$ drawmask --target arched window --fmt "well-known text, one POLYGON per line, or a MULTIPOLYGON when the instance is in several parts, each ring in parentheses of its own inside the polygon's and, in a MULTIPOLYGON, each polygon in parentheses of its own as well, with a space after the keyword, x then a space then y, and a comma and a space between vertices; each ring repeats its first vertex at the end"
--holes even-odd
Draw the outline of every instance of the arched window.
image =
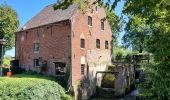
POLYGON ((92 17, 90 16, 88 16, 88 25, 91 26, 92 26, 92 17))
POLYGON ((105 41, 105 49, 109 49, 109 42, 107 41, 105 41))
POLYGON ((100 49, 100 39, 96 39, 96 48, 100 49))
POLYGON ((101 30, 104 30, 104 21, 101 21, 101 30))
POLYGON ((98 6, 95 7, 96 12, 98 12, 98 6))
POLYGON ((34 44, 33 49, 35 51, 39 51, 40 47, 40 43, 34 43, 33 46, 34 44))
POLYGON ((85 48, 85 39, 80 39, 80 46, 81 48, 85 48))

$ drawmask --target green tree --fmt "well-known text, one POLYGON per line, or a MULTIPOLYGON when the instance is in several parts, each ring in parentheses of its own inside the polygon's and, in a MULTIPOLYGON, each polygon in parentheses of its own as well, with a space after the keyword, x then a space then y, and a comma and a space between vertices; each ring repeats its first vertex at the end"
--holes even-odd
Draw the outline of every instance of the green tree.
POLYGON ((129 20, 127 24, 126 23, 125 33, 122 39, 123 39, 123 43, 125 47, 132 47, 133 51, 139 51, 139 53, 141 53, 145 50, 147 41, 148 41, 149 37, 149 35, 150 31, 149 26, 148 26, 144 23, 145 21, 144 19, 137 16, 134 17, 130 18, 129 19, 129 20))
POLYGON ((117 16, 114 12, 115 11, 111 11, 108 9, 106 9, 106 13, 108 21, 110 25, 113 35, 113 45, 116 46, 118 45, 118 39, 119 35, 122 30, 123 24, 123 20, 117 16))
MULTIPOLYGON (((164 100, 168 100, 170 96, 170 84, 169 86, 170 80, 170 69, 169 71, 170 63, 170 44, 169 46, 170 40, 170 9, 170 5, 168 4, 168 0, 139 0, 141 1, 133 0, 126 0, 123 12, 125 14, 129 17, 132 17, 135 21, 135 17, 142 18, 140 19, 145 20, 141 22, 150 27, 150 32, 146 47, 147 51, 153 54, 154 56, 154 63, 148 66, 146 71, 147 73, 147 78, 146 82, 142 85, 143 93, 145 96, 149 96, 151 100, 152 99, 164 100)), ((135 24, 131 24, 130 21, 127 23, 133 26, 135 24)), ((131 31, 134 28, 130 28, 131 31)), ((141 30, 144 31, 144 30, 145 29, 141 30)), ((143 25, 138 25, 141 26, 143 25)), ((135 33, 138 34, 140 33, 135 33)))
MULTIPOLYGON (((17 30, 19 23, 18 19, 17 18, 17 14, 10 6, 6 5, 4 5, 0 4, 0 39, 6 39, 8 41, 6 45, 5 44, 6 50, 12 49, 11 48, 14 46, 15 42, 15 36, 14 32, 17 30)), ((2 45, 0 45, 0 54, 2 50, 2 45)))

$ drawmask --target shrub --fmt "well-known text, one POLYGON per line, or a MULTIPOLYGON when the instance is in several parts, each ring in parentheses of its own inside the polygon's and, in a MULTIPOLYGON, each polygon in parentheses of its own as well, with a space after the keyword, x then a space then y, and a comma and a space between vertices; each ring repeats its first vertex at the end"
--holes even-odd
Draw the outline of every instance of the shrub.
POLYGON ((25 89, 21 92, 20 91, 17 95, 17 99, 20 100, 27 99, 36 100, 40 99, 38 100, 48 100, 46 99, 51 100, 68 100, 72 99, 67 95, 66 96, 65 92, 62 87, 57 84, 53 82, 43 82, 45 83, 41 83, 34 85, 36 86, 30 87, 29 87, 25 89))
POLYGON ((114 84, 115 78, 114 74, 105 74, 103 77, 102 83, 102 87, 107 88, 114 88, 114 84))
POLYGON ((116 56, 115 60, 116 58, 116 61, 121 61, 123 55, 122 52, 117 52, 116 56))
POLYGON ((57 83, 53 81, 48 80, 40 78, 32 78, 26 77, 28 78, 0 78, 0 99, 3 100, 72 100, 72 98, 68 95, 66 93, 64 89, 57 83))
POLYGON ((132 62, 132 55, 131 54, 127 54, 125 57, 125 62, 129 63, 132 62))
POLYGON ((115 67, 115 65, 109 65, 107 66, 109 71, 114 71, 115 67))

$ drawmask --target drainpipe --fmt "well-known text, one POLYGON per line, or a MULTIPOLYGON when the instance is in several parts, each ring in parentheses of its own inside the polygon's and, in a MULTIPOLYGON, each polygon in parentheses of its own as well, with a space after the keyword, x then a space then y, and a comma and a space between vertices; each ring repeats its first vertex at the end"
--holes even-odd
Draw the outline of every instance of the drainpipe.
MULTIPOLYGON (((73 68, 72 63, 72 39, 73 41, 72 36, 73 38, 72 30, 73 32, 72 25, 72 18, 69 19, 70 31, 70 57, 71 55, 70 59, 71 63, 69 64, 71 65, 70 68, 70 86, 72 86, 72 66, 73 68)), ((68 91, 70 88, 69 86, 69 88, 68 91)))

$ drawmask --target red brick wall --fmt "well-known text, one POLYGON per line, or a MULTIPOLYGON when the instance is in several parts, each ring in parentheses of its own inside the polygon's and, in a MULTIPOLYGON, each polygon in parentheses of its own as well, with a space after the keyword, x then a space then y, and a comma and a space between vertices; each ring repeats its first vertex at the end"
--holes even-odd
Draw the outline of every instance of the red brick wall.
MULTIPOLYGON (((93 76, 96 74, 92 72, 94 71, 102 69, 103 70, 106 66, 108 64, 111 62, 111 45, 110 43, 112 39, 112 33, 109 25, 106 19, 105 24, 105 29, 101 31, 101 19, 105 17, 106 17, 106 15, 104 9, 98 7, 98 12, 95 11, 95 5, 93 13, 89 12, 85 14, 83 14, 77 10, 71 19, 71 27, 65 22, 66 21, 55 24, 51 24, 47 30, 47 26, 43 26, 38 28, 28 30, 21 32, 16 33, 16 59, 20 59, 20 66, 21 66, 28 70, 39 71, 39 68, 33 66, 33 59, 37 58, 42 57, 43 59, 48 61, 48 74, 54 75, 55 71, 53 62, 56 61, 60 61, 68 63, 66 64, 71 64, 72 74, 72 81, 73 85, 84 76, 80 74, 80 68, 81 63, 80 62, 81 56, 84 56, 86 59, 86 70, 87 68, 87 64, 89 67, 89 71, 91 71, 93 76), (33 52, 33 43, 35 42, 39 42, 40 44, 40 51, 37 53, 33 52), (85 48, 83 49, 80 48, 80 38, 84 38, 85 40, 85 48), (88 16, 91 16, 93 20, 93 24, 91 28, 88 25, 88 16), (100 49, 96 49, 96 39, 100 39, 100 49), (105 40, 109 41, 109 49, 105 49, 105 40), (23 41, 22 42, 22 37, 24 37, 23 41), (25 32, 27 31, 28 33, 25 32)), ((69 21, 66 22, 69 23, 69 21)))
POLYGON ((55 71, 53 62, 58 61, 65 62, 68 64, 72 63, 71 62, 70 58, 71 56, 71 48, 70 43, 71 45, 70 32, 70 25, 69 21, 65 21, 54 24, 48 25, 49 26, 44 26, 37 28, 28 30, 21 32, 16 33, 16 59, 19 59, 20 63, 20 67, 21 66, 28 70, 39 71, 39 68, 33 66, 33 59, 35 59, 41 57, 42 57, 43 60, 47 60, 49 69, 47 73, 48 74, 55 75, 55 71), (34 52, 33 49, 33 43, 35 42, 39 42, 40 44, 40 48, 39 52, 34 52))
POLYGON ((87 65, 89 65, 89 67, 93 72, 94 65, 89 63, 94 63, 98 64, 103 62, 107 62, 103 65, 105 66, 110 63, 111 55, 111 45, 110 43, 112 39, 112 33, 109 25, 106 19, 105 23, 104 21, 105 29, 103 30, 101 30, 101 19, 105 17, 106 17, 105 11, 104 8, 99 8, 98 6, 98 12, 95 11, 95 7, 94 5, 94 10, 92 14, 90 10, 88 13, 84 14, 83 14, 79 11, 76 12, 72 18, 72 78, 73 86, 79 80, 83 77, 80 73, 81 64, 80 62, 81 56, 82 56, 86 57, 86 68, 87 70, 87 65), (80 39, 81 37, 85 38, 85 49, 81 49, 80 46, 80 39), (91 16, 93 21, 93 23, 92 27, 89 27, 88 24, 88 16, 91 16), (97 49, 96 46, 96 39, 100 39, 100 49, 97 49), (109 41, 109 49, 105 49, 105 40, 109 41), (99 61, 99 60, 101 56, 101 61, 99 61))

